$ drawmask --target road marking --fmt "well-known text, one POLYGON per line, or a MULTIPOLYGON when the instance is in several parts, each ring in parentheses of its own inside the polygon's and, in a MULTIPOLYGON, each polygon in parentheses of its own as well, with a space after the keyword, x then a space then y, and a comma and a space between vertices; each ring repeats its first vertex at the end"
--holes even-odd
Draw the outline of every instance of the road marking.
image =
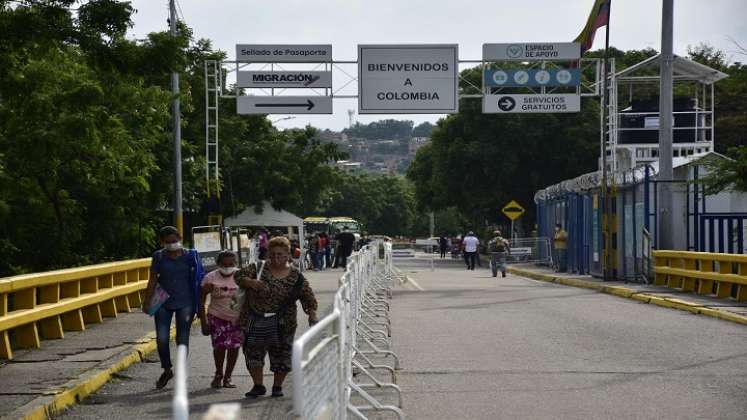
POLYGON ((425 289, 420 286, 415 280, 408 275, 405 275, 406 279, 406 283, 409 283, 418 290, 421 291, 425 291, 425 289))

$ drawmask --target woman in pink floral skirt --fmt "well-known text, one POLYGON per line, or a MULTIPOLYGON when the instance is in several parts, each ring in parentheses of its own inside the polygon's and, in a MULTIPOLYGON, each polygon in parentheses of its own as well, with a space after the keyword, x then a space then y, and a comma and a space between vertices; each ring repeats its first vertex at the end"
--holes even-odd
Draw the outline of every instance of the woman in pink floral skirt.
POLYGON ((207 296, 211 298, 209 308, 206 315, 203 308, 200 314, 203 335, 211 335, 216 372, 210 385, 214 388, 236 388, 230 379, 243 341, 243 333, 238 324, 239 312, 231 308, 231 301, 239 289, 234 279, 234 273, 239 270, 236 266, 236 254, 231 251, 222 251, 216 258, 216 264, 218 268, 205 276, 202 285, 201 299, 204 307, 207 296), (223 369, 225 360, 225 372, 223 369))

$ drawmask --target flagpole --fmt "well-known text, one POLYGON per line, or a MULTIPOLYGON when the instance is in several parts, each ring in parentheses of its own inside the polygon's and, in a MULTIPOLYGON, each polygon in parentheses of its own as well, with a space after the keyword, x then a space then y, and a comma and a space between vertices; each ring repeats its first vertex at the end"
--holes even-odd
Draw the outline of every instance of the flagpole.
POLYGON ((608 121, 609 101, 608 70, 608 55, 611 14, 611 5, 612 1, 610 0, 608 7, 608 14, 607 23, 605 31, 605 46, 603 58, 603 93, 602 128, 603 132, 602 141, 602 186, 603 218, 603 277, 604 281, 611 280, 610 269, 611 262, 610 253, 611 244, 610 223, 610 201, 608 186, 607 153, 607 146, 609 139, 610 131, 609 133, 610 125, 608 121))

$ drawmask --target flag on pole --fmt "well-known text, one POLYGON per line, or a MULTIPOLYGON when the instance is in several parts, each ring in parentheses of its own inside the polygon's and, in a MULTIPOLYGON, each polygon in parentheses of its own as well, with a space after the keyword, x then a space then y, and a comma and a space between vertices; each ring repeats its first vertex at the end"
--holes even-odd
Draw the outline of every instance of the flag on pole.
POLYGON ((592 47, 596 31, 599 27, 607 26, 609 22, 611 0, 595 0, 592 10, 587 20, 585 27, 579 35, 574 41, 580 43, 581 54, 583 54, 592 47))

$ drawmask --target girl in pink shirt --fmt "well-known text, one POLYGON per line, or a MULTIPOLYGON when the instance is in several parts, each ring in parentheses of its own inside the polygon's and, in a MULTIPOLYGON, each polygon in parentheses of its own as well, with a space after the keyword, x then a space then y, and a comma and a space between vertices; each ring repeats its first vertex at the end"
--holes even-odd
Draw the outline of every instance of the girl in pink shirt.
POLYGON ((231 309, 231 300, 238 291, 238 287, 234 280, 234 273, 239 270, 236 266, 236 254, 231 251, 222 251, 216 258, 216 264, 218 268, 205 276, 202 285, 201 301, 203 309, 207 296, 210 295, 210 304, 206 316, 204 310, 200 313, 203 335, 211 335, 216 372, 211 384, 212 388, 236 388, 230 379, 237 360, 240 347, 243 341, 243 333, 238 324, 239 312, 231 309), (223 369, 225 359, 225 373, 223 369))

